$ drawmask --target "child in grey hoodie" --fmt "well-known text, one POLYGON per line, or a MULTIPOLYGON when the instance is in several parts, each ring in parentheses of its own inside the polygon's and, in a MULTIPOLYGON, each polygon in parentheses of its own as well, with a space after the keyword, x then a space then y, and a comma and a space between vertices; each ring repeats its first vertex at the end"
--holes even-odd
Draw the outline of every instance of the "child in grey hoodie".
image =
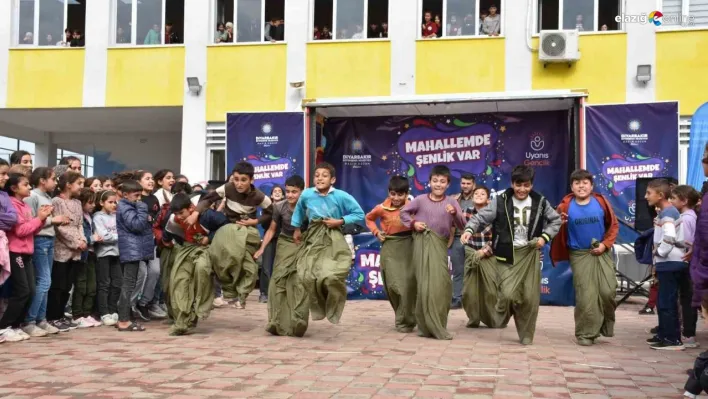
POLYGON ((115 325, 118 321, 117 305, 122 285, 122 271, 119 259, 118 240, 116 221, 116 213, 118 197, 114 191, 104 191, 98 194, 98 207, 99 211, 94 214, 93 219, 96 234, 104 240, 95 244, 95 250, 98 261, 96 266, 97 284, 97 296, 98 308, 102 323, 108 326, 115 325))

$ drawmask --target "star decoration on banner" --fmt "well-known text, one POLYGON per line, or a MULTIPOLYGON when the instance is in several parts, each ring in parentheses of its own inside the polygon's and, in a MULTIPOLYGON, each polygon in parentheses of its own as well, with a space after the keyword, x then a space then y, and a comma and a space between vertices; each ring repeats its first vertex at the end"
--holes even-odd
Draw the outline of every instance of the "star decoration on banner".
POLYGON ((385 155, 384 155, 380 158, 384 161, 385 161, 389 158, 385 155))
POLYGON ((506 127, 507 126, 502 126, 498 129, 502 132, 505 132, 507 130, 506 127))

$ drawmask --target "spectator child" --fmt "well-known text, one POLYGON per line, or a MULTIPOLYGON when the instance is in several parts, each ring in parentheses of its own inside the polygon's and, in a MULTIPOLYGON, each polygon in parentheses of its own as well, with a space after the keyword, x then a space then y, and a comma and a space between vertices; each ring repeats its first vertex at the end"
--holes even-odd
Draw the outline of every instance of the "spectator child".
POLYGON ((102 184, 101 180, 97 177, 91 177, 87 179, 86 180, 84 186, 85 188, 89 188, 90 189, 95 193, 102 191, 102 184))
POLYGON ((160 41, 160 29, 158 24, 154 24, 152 28, 148 31, 144 40, 144 45, 157 45, 161 44, 160 41))
POLYGON ((155 173, 154 178, 155 183, 157 183, 158 189, 154 194, 158 201, 160 207, 169 206, 169 204, 172 199, 172 188, 176 181, 174 172, 166 169, 162 169, 155 173))
POLYGON ((87 249, 87 242, 83 230, 83 212, 81 203, 78 198, 84 183, 84 177, 80 174, 72 171, 68 171, 59 177, 58 186, 59 194, 51 200, 54 208, 54 215, 68 217, 69 223, 56 226, 56 238, 50 290, 47 301, 47 318, 57 328, 61 331, 78 328, 77 324, 64 317, 64 311, 70 297, 70 292, 81 257, 82 252, 87 249))
POLYGON ((22 165, 30 168, 31 169, 33 165, 32 156, 29 152, 20 150, 13 152, 10 156, 10 166, 18 165, 22 165))
POLYGON ((97 260, 96 270, 97 290, 97 299, 99 314, 102 323, 107 326, 114 326, 118 321, 118 300, 121 292, 122 280, 122 273, 119 256, 117 228, 116 224, 117 194, 112 191, 102 191, 98 196, 98 212, 94 213, 93 220, 96 235, 101 238, 94 244, 97 260))
POLYGON ((447 26, 447 36, 452 37, 456 36, 460 36, 462 32, 462 27, 459 21, 458 20, 456 15, 452 15, 450 18, 450 22, 447 26))
POLYGON ((9 164, 5 160, 0 158, 0 287, 9 277, 11 270, 9 258, 9 251, 6 233, 10 231, 17 222, 17 213, 13 204, 4 188, 8 179, 9 164))
MULTIPOLYGON (((138 317, 144 321, 149 321, 153 318, 166 318, 166 312, 162 310, 155 300, 160 278, 160 263, 156 252, 151 260, 140 262, 136 285, 132 299, 132 312, 138 317)), ((155 183, 152 173, 142 170, 136 171, 134 177, 142 187, 142 191, 140 201, 147 205, 149 219, 154 226, 155 221, 158 220, 161 208, 159 198, 153 194, 155 183)))
POLYGON ((411 229, 402 223, 400 216, 401 209, 408 204, 409 183, 407 178, 400 176, 393 176, 389 181, 388 189, 389 195, 387 199, 366 215, 366 225, 375 237, 381 241, 381 270, 384 282, 384 290, 395 313, 395 327, 397 331, 404 333, 411 333, 416 324, 415 317, 416 288, 414 271, 411 267, 411 256, 413 248, 413 239, 411 229), (376 224, 380 218, 381 230, 376 224))
POLYGON ((334 167, 327 163, 316 165, 314 177, 314 187, 305 190, 296 204, 290 224, 297 229, 293 232, 293 239, 297 244, 303 239, 303 250, 296 255, 297 268, 304 287, 310 298, 310 309, 313 320, 321 320, 326 317, 333 325, 339 323, 347 298, 346 281, 352 261, 352 254, 341 230, 344 224, 364 224, 364 212, 354 198, 350 194, 332 187, 336 180, 334 167), (306 234, 302 238, 302 228, 306 220, 310 222, 306 234))
POLYGON ((100 180, 101 184, 102 191, 105 191, 114 190, 114 184, 112 179, 107 176, 98 176, 97 178, 100 180))
MULTIPOLYGON (((52 334, 59 333, 58 329, 46 321, 48 294, 51 283, 52 267, 54 259, 55 237, 55 226, 69 224, 69 218, 65 215, 59 215, 52 218, 47 218, 43 227, 34 238, 34 246, 33 263, 35 270, 36 291, 25 321, 27 323, 26 330, 32 330, 32 324, 52 334)), ((34 187, 30 196, 24 199, 31 209, 33 216, 37 217, 41 208, 45 206, 52 206, 52 198, 49 193, 54 192, 57 184, 55 174, 51 168, 41 167, 35 169, 30 178, 30 183, 34 187)))
MULTIPOLYGON (((8 341, 19 341, 31 338, 29 334, 19 328, 25 318, 35 292, 35 285, 34 268, 32 262, 32 256, 34 249, 34 235, 40 231, 46 219, 51 215, 52 206, 45 206, 40 209, 37 217, 33 219, 31 209, 23 200, 30 196, 31 187, 28 180, 25 176, 17 174, 11 174, 4 187, 5 192, 9 195, 17 216, 16 223, 7 234, 11 271, 10 280, 12 284, 10 297, 7 308, 0 321, 0 335, 8 341)), ((39 337, 48 335, 46 331, 33 325, 26 326, 32 337, 39 337)))
POLYGON ((494 4, 489 7, 489 15, 484 18, 482 26, 482 30, 483 34, 490 36, 499 36, 500 31, 501 19, 497 12, 497 8, 494 4))
POLYGON ((665 179, 657 179, 649 182, 645 196, 650 206, 658 206, 660 211, 654 222, 654 259, 659 288, 657 308, 659 319, 658 333, 646 341, 652 349, 663 350, 685 350, 681 338, 681 328, 678 313, 678 292, 687 267, 684 261, 685 251, 676 244, 683 240, 680 224, 680 212, 670 203, 671 189, 669 182, 665 179))
POLYGON ((400 211, 401 223, 416 231, 413 235, 412 266, 415 270, 416 292, 416 307, 415 312, 419 336, 448 340, 453 338, 447 330, 447 322, 452 294, 452 286, 448 270, 448 242, 452 227, 462 230, 465 225, 465 218, 459 204, 454 198, 446 196, 446 191, 450 185, 451 175, 449 168, 443 165, 437 165, 432 168, 430 175, 430 193, 418 196, 400 211))
POLYGON ((78 326, 78 328, 87 328, 101 326, 101 323, 94 319, 91 315, 96 294, 96 283, 95 254, 93 251, 93 244, 102 238, 93 233, 92 218, 92 214, 95 208, 96 193, 90 188, 83 188, 80 193, 78 198, 82 205, 83 215, 82 223, 84 236, 88 245, 86 249, 81 253, 81 260, 76 265, 72 303, 72 314, 74 321, 78 326))
POLYGON ((542 195, 532 190, 536 172, 530 167, 521 165, 512 170, 512 187, 497 196, 488 207, 484 208, 470 218, 461 240, 466 244, 473 234, 482 226, 493 225, 493 250, 497 262, 508 266, 501 267, 498 297, 496 308, 502 319, 506 321, 513 315, 520 342, 524 345, 531 345, 533 341, 540 302, 541 275, 539 266, 540 260, 540 250, 557 234, 562 222, 560 217, 546 198, 542 195))
POLYGON ((432 19, 432 15, 430 11, 426 11, 424 14, 424 22, 422 25, 422 32, 421 34, 422 38, 436 38, 438 31, 438 26, 432 19))
POLYGON ((138 271, 140 262, 148 261, 154 259, 154 237, 152 231, 152 225, 147 206, 144 202, 139 201, 143 188, 139 183, 133 180, 127 180, 121 184, 120 188, 123 196, 118 205, 116 219, 118 237, 119 257, 123 271, 123 277, 120 297, 118 302, 119 318, 118 331, 145 331, 144 327, 137 322, 131 321, 131 304, 136 286, 138 271))

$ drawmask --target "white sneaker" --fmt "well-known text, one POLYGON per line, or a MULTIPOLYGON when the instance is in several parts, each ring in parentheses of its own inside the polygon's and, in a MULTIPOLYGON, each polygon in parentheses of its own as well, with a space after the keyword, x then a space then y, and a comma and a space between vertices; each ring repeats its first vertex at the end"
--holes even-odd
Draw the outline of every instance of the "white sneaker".
POLYGON ((117 322, 113 317, 113 315, 107 314, 101 317, 102 324, 106 326, 114 326, 117 322))
POLYGON ((16 333, 16 331, 11 328, 7 328, 4 330, 0 330, 0 335, 4 338, 6 342, 19 342, 24 340, 24 338, 20 335, 16 333))
POLYGON ((94 327, 94 325, 85 318, 78 318, 80 319, 76 319, 72 320, 77 324, 77 328, 82 329, 94 327))
POLYGON ((691 392, 686 391, 683 395, 684 397, 692 399, 696 399, 697 397, 698 396, 690 393, 691 392))
POLYGON ((37 324, 37 327, 40 328, 45 331, 49 334, 58 334, 59 330, 45 320, 37 324))
POLYGON ((30 337, 45 337, 49 334, 44 330, 38 327, 34 323, 30 323, 23 327, 22 330, 24 332, 30 337))
POLYGON ((14 332, 19 335, 19 336, 23 338, 23 340, 27 340, 30 339, 30 336, 21 329, 14 329, 14 332))
POLYGON ((682 341, 683 341, 684 347, 689 348, 696 348, 700 347, 700 343, 694 338, 696 337, 689 337, 691 338, 684 337, 682 341))
POLYGON ((89 316, 85 318, 89 323, 93 324, 94 327, 99 327, 103 325, 102 323, 95 319, 91 316, 89 316))
POLYGON ((117 324, 119 321, 119 315, 116 313, 114 313, 111 315, 112 317, 115 321, 117 324))

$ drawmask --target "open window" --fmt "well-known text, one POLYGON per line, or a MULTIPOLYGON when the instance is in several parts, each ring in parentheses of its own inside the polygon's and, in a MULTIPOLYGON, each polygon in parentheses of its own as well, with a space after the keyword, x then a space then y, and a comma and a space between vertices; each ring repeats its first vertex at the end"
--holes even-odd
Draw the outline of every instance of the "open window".
POLYGON ((313 22, 311 40, 355 40, 388 38, 388 20, 389 0, 312 0, 312 7, 313 22))
POLYGON ((421 0, 421 6, 420 37, 427 39, 446 37, 484 36, 498 36, 502 34, 501 1, 489 0, 421 0))
POLYGON ((184 0, 115 0, 113 26, 114 36, 114 45, 161 45, 182 44, 184 31, 184 0))
POLYGON ((610 31, 621 30, 621 24, 616 21, 616 17, 621 14, 621 6, 619 0, 585 0, 581 1, 573 0, 538 0, 537 25, 537 33, 541 30, 571 30, 576 29, 581 32, 610 31))
POLYGON ((213 38, 213 43, 236 43, 281 42, 285 40, 285 0, 216 0, 214 12, 215 24, 213 38))
POLYGON ((15 44, 22 46, 42 46, 83 47, 85 43, 84 33, 85 29, 86 7, 86 0, 15 0, 15 44))

